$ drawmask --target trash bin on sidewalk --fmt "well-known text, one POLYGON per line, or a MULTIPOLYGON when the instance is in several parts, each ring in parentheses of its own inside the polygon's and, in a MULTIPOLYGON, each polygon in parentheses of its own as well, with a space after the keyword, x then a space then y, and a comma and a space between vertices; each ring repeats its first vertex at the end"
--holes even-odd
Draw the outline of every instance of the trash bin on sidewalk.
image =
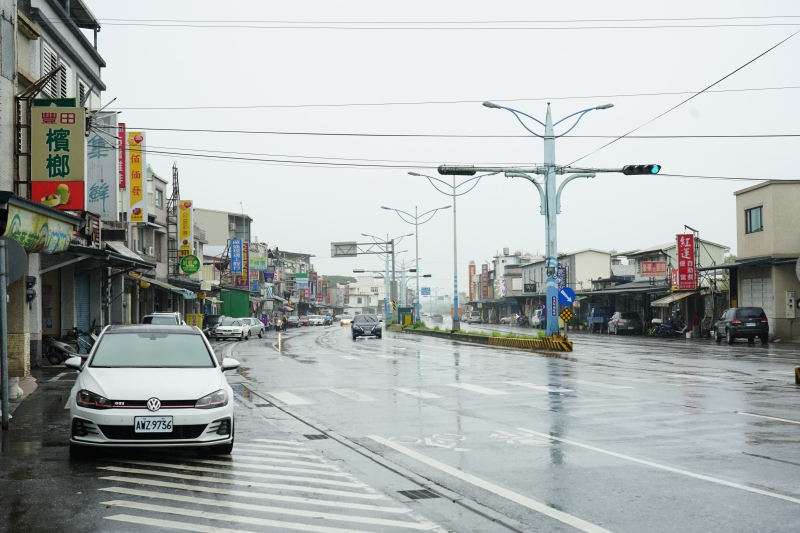
POLYGON ((701 338, 701 329, 699 325, 697 326, 693 326, 692 329, 693 338, 701 338))

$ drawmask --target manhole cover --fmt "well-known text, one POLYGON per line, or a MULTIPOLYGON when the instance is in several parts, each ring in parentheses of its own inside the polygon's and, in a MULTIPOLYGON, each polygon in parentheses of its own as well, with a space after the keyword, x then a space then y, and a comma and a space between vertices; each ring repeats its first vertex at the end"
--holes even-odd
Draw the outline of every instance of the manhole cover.
POLYGON ((431 491, 426 489, 416 490, 399 491, 399 495, 400 494, 410 499, 416 500, 423 499, 427 499, 440 498, 440 496, 431 491))

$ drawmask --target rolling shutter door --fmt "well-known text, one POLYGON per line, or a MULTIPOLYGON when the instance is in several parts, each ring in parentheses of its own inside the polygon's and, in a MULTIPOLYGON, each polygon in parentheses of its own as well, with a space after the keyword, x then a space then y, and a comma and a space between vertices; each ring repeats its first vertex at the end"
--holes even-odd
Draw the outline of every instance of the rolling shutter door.
POLYGON ((771 334, 773 331, 773 320, 774 316, 773 307, 772 278, 765 278, 742 279, 741 282, 742 293, 740 307, 761 307, 764 311, 769 321, 771 334))
POLYGON ((90 277, 88 273, 75 277, 75 294, 76 316, 76 324, 79 329, 83 331, 88 330, 91 324, 90 317, 90 277))

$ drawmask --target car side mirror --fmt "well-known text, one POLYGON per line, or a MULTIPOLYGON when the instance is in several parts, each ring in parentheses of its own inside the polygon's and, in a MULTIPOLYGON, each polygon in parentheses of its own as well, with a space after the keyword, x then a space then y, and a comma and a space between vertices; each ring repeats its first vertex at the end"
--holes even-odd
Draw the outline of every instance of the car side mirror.
POLYGON ((238 360, 231 358, 223 358, 222 363, 222 371, 232 370, 237 368, 241 365, 238 360))
POLYGON ((84 361, 81 357, 75 356, 71 357, 65 361, 65 365, 67 368, 76 370, 80 372, 82 365, 84 361))

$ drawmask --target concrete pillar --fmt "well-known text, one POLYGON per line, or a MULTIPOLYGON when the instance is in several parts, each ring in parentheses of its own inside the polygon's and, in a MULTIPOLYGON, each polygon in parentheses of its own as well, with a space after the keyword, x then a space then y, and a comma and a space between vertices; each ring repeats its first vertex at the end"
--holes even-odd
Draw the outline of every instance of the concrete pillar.
POLYGON ((140 294, 140 290, 137 282, 131 282, 131 306, 130 310, 131 318, 131 323, 137 324, 140 323, 142 314, 140 311, 141 303, 140 294))
POLYGON ((41 366, 42 354, 42 300, 41 295, 42 291, 41 282, 41 278, 39 274, 40 268, 40 254, 36 253, 32 254, 28 254, 28 275, 36 278, 36 283, 33 289, 36 294, 35 298, 29 303, 28 307, 30 315, 29 321, 30 333, 30 359, 31 367, 35 368, 41 366))
POLYGON ((68 265, 60 268, 61 290, 61 329, 62 335, 66 334, 67 330, 77 325, 76 320, 75 293, 75 265, 68 265))
POLYGON ((125 300, 124 287, 124 278, 121 276, 114 276, 110 282, 111 287, 110 296, 110 324, 123 324, 125 321, 125 310, 123 304, 125 300))
POLYGON ((30 375, 30 315, 26 298, 26 282, 24 275, 18 280, 7 287, 8 302, 7 306, 8 346, 8 374, 10 378, 18 378, 30 375))

